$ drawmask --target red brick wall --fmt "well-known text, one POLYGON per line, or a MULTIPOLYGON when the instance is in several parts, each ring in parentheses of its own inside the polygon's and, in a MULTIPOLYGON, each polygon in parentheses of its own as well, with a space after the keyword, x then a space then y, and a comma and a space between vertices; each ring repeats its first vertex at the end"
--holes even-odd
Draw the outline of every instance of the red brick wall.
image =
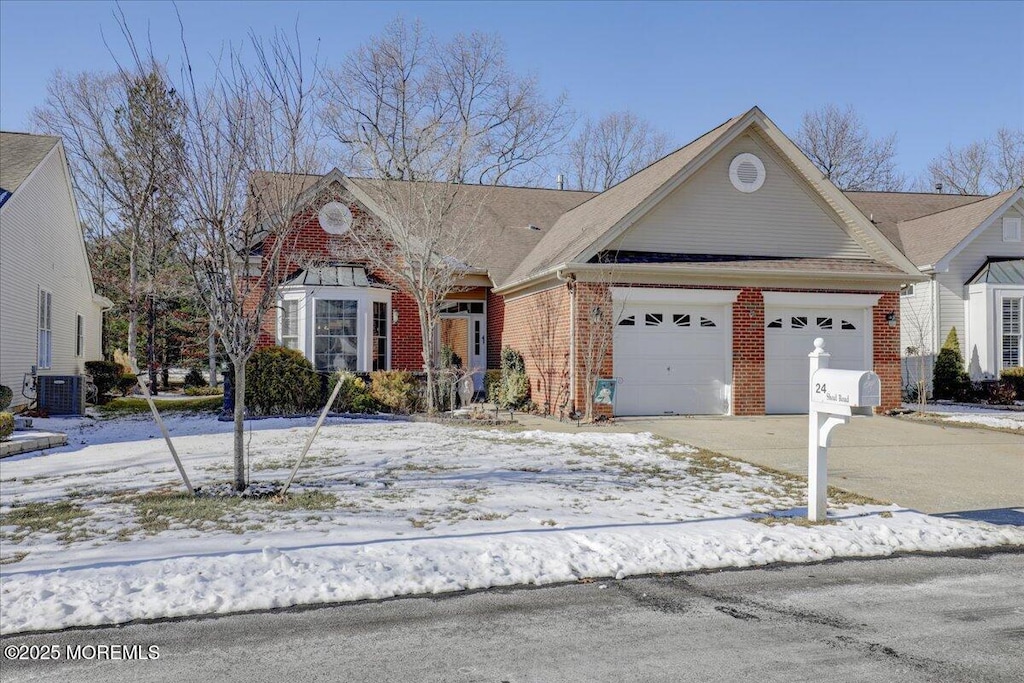
POLYGON ((873 371, 880 377, 882 388, 881 411, 891 410, 900 407, 902 399, 902 384, 900 342, 899 294, 895 292, 886 292, 872 310, 873 328, 873 371), (890 327, 885 316, 891 312, 896 314, 896 327, 890 327))
POLYGON ((500 369, 500 353, 503 345, 505 312, 505 299, 488 289, 486 302, 487 324, 487 369, 500 369))
MULTIPOLYGON (((588 393, 593 392, 593 380, 613 376, 613 355, 612 338, 615 322, 612 318, 614 314, 609 285, 596 283, 575 283, 577 301, 576 314, 577 336, 575 405, 579 411, 585 411, 588 393)), ((594 405, 595 415, 611 416, 613 407, 606 405, 594 405)))
POLYGON ((746 288, 741 291, 733 305, 732 315, 733 339, 732 343, 733 355, 732 365, 733 377, 733 415, 763 415, 765 411, 765 339, 764 300, 761 290, 746 288))
MULTIPOLYGON (((514 348, 523 355, 531 389, 531 398, 542 410, 546 408, 551 414, 557 414, 568 399, 569 387, 569 296, 566 286, 562 285, 555 288, 505 301, 501 309, 503 324, 500 328, 489 326, 492 342, 495 330, 502 330, 497 343, 514 348)), ((500 362, 500 350, 495 356, 500 362)))
MULTIPOLYGON (((353 201, 344 199, 338 191, 327 191, 320 196, 305 210, 296 215, 279 256, 281 278, 287 278, 297 271, 311 264, 333 261, 358 262, 346 256, 355 252, 352 237, 330 235, 322 230, 318 221, 318 211, 326 202, 343 200, 352 212, 354 220, 354 229, 358 229, 359 221, 369 219, 369 214, 363 206, 353 201)), ((423 369, 421 333, 416 303, 411 296, 395 288, 392 294, 392 311, 398 313, 398 324, 391 324, 391 369, 419 371, 423 369)), ((277 321, 277 310, 272 308, 264 317, 258 346, 269 346, 276 343, 277 321)), ((377 280, 388 283, 388 275, 378 270, 369 272, 377 280)), ((265 244, 264 253, 269 255, 273 250, 273 237, 265 244)))

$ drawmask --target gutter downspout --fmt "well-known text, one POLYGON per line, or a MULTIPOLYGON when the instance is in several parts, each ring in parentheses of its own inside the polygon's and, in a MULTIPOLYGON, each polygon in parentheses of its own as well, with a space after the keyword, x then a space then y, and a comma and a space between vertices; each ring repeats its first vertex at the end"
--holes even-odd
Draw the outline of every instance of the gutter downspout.
POLYGON ((569 293, 570 304, 569 335, 569 373, 570 409, 576 411, 577 367, 576 362, 577 358, 576 347, 576 328, 577 306, 575 280, 575 274, 563 275, 564 270, 560 269, 555 272, 556 278, 561 282, 566 282, 569 293))

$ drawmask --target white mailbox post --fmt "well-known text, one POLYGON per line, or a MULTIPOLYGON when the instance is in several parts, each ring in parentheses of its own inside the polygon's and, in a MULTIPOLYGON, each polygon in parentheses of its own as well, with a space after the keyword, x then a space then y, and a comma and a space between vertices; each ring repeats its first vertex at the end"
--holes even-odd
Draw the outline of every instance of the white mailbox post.
POLYGON ((829 369, 830 355, 824 349, 824 340, 818 337, 814 342, 814 349, 810 354, 810 380, 808 454, 808 520, 813 521, 825 521, 827 509, 827 451, 832 431, 837 425, 847 424, 853 415, 872 416, 874 407, 880 406, 881 392, 880 381, 875 372, 829 369))

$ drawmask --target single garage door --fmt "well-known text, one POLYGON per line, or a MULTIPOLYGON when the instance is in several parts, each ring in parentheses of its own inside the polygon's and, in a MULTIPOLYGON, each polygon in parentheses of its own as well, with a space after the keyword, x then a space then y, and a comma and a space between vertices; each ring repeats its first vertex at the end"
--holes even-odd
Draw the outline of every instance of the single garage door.
POLYGON ((766 307, 765 359, 766 363, 765 376, 766 412, 770 414, 786 414, 807 413, 809 400, 809 354, 813 349, 813 340, 818 337, 825 339, 825 350, 831 354, 830 363, 831 368, 863 370, 871 367, 870 331, 868 327, 869 309, 790 308, 766 307))
POLYGON ((618 313, 613 340, 614 375, 618 380, 615 408, 616 415, 725 414, 729 412, 729 386, 731 350, 730 319, 729 308, 721 305, 705 306, 659 302, 648 304, 625 304, 618 313))

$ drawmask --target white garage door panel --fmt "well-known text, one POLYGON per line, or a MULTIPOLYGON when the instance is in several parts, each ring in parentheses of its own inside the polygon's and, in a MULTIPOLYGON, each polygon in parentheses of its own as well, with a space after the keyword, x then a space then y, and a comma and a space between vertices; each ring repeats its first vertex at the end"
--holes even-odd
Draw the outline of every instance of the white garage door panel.
POLYGON ((726 307, 657 303, 627 305, 618 316, 627 323, 616 325, 613 346, 614 374, 619 379, 615 410, 618 415, 700 414, 723 414, 728 412, 729 402, 728 370, 729 336, 729 321, 726 307))
POLYGON ((770 414, 806 413, 808 409, 809 354, 813 349, 813 340, 819 336, 825 340, 825 349, 831 354, 830 367, 842 369, 870 369, 870 331, 867 324, 869 312, 865 309, 786 308, 768 307, 766 311, 765 357, 766 361, 765 379, 766 412, 770 414))

